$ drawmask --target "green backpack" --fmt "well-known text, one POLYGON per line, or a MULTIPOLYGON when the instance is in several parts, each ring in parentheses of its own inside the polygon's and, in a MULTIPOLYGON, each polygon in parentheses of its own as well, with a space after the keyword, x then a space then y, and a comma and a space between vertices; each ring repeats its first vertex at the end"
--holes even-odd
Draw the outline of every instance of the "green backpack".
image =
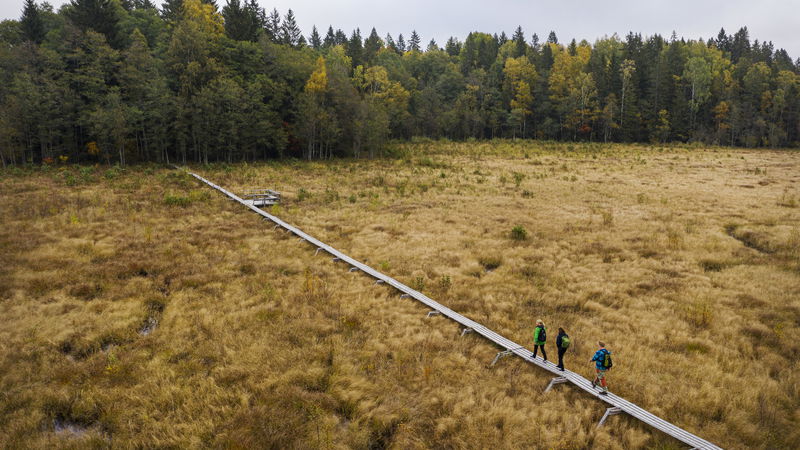
POLYGON ((569 336, 565 335, 561 337, 561 348, 566 349, 569 347, 571 342, 569 336))

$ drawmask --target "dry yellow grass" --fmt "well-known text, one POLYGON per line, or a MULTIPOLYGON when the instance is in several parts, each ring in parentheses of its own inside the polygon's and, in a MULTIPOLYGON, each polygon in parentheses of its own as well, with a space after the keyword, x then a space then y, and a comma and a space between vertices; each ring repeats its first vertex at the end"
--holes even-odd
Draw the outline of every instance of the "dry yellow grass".
MULTIPOLYGON (((177 447, 367 448, 481 447, 578 448, 679 448, 674 441, 625 416, 613 417, 603 429, 594 428, 604 406, 565 385, 543 395, 547 374, 513 358, 487 368, 497 349, 474 335, 458 338, 458 325, 441 318, 424 319, 425 308, 324 257, 177 171, 155 168, 0 171, 0 315, 0 447, 177 447)), ((416 143, 398 147, 398 159, 220 166, 195 169, 233 192, 260 185, 283 191, 286 202, 273 212, 315 236, 520 343, 530 345, 534 320, 544 318, 553 337, 557 326, 565 327, 574 341, 566 365, 589 376, 593 341, 604 339, 616 357, 610 388, 667 420, 729 448, 797 448, 800 444, 800 208, 800 154, 793 152, 496 142, 482 143, 416 143), (527 239, 513 239, 512 228, 524 227, 527 239)))

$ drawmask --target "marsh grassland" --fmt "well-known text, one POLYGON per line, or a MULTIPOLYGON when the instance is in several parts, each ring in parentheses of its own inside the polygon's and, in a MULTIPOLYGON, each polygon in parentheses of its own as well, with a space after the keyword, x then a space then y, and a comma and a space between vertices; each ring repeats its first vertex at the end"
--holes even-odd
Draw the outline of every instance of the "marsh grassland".
MULTIPOLYGON (((566 385, 543 395, 549 374, 513 358, 488 367, 497 349, 474 334, 460 338, 457 325, 439 317, 425 318, 426 308, 322 256, 180 172, 159 167, 109 168, 49 168, 0 171, 0 318, 0 447, 427 448, 680 448, 680 444, 626 416, 617 416, 597 430, 604 405, 566 385)), ((254 186, 281 190, 286 201, 272 212, 313 235, 518 342, 530 345, 534 320, 543 318, 552 340, 563 325, 574 339, 566 365, 589 376, 594 342, 603 338, 616 356, 610 389, 724 448, 799 448, 800 434, 800 154, 791 151, 580 145, 498 141, 483 143, 418 142, 397 147, 395 158, 367 161, 293 162, 192 168, 235 193, 254 186)))

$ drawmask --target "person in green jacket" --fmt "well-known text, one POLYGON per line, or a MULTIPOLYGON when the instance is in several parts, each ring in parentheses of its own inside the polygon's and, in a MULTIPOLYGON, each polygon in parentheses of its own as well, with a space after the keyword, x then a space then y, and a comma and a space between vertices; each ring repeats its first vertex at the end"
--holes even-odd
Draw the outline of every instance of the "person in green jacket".
POLYGON ((542 320, 540 319, 536 321, 537 325, 534 332, 534 345, 533 358, 536 358, 538 350, 541 349, 542 354, 544 361, 547 361, 547 357, 544 346, 546 341, 546 332, 545 327, 542 320))

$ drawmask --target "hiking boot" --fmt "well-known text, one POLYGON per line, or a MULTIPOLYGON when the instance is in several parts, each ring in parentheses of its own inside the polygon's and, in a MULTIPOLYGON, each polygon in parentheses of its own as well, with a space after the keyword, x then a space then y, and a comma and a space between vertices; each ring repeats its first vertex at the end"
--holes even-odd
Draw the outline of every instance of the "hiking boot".
POLYGON ((608 395, 608 392, 606 391, 602 391, 598 393, 601 395, 605 395, 604 396, 608 395))
POLYGON ((596 388, 597 386, 596 382, 594 380, 591 382, 592 388, 596 388))
POLYGON ((563 371, 561 372, 565 371, 564 367, 559 367, 560 371, 563 371))

